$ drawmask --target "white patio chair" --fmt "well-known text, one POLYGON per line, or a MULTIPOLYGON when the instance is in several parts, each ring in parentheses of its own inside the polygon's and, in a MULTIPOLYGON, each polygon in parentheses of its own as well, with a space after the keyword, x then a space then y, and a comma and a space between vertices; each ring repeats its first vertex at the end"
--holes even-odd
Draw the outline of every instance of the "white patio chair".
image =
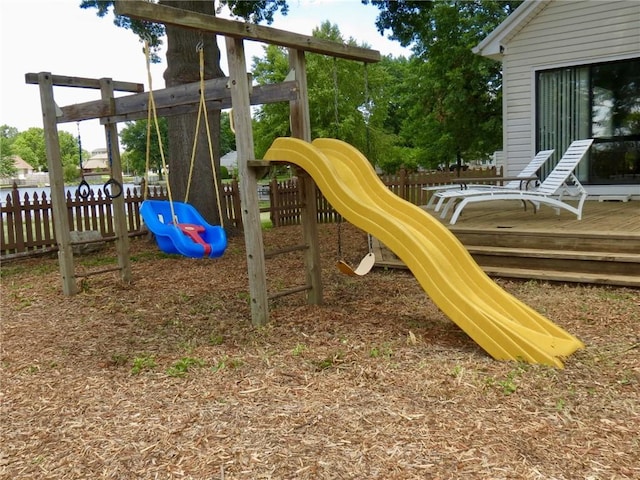
MULTIPOLYGON (((511 180, 504 185, 482 184, 437 185, 437 186, 424 187, 423 190, 428 191, 433 191, 438 192, 432 195, 427 204, 427 208, 431 207, 437 200, 438 202, 434 210, 437 212, 447 198, 446 192, 453 191, 453 192, 470 189, 492 188, 521 189, 524 180, 531 179, 542 166, 550 157, 554 153, 554 149, 539 151, 528 164, 511 180)), ((491 177, 486 180, 498 180, 498 177, 491 177)))
POLYGON ((580 162, 584 158, 594 139, 573 141, 558 163, 541 184, 532 190, 503 189, 471 189, 455 191, 441 192, 447 195, 448 199, 440 218, 445 218, 455 203, 456 207, 449 223, 455 224, 461 212, 467 204, 495 200, 519 200, 526 204, 527 200, 534 205, 534 214, 541 204, 547 204, 553 207, 558 215, 561 208, 575 214, 580 221, 582 217, 582 209, 588 194, 575 175, 574 171, 580 162), (562 200, 565 194, 578 197, 578 203, 575 207, 562 200), (568 181, 572 182, 576 194, 572 194, 568 181))

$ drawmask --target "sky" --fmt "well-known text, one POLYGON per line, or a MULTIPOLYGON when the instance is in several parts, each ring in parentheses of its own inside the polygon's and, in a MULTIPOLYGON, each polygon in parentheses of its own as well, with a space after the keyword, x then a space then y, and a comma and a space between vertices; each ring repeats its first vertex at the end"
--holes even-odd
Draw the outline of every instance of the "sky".
MULTIPOLYGON (((95 9, 79 9, 80 0, 1 0, 0 5, 0 125, 8 125, 24 131, 32 127, 43 127, 38 85, 25 84, 25 73, 48 72, 59 75, 94 78, 110 77, 114 80, 141 83, 148 89, 145 59, 139 39, 130 31, 113 25, 113 14, 103 18, 97 17, 95 9)), ((360 43, 366 43, 383 55, 409 56, 410 52, 398 43, 387 39, 376 30, 375 21, 378 11, 376 7, 361 4, 360 0, 288 0, 290 11, 286 17, 278 14, 271 26, 308 35, 324 21, 328 20, 337 25, 344 39, 353 38, 360 43)), ((104 129, 96 119, 80 122, 79 127, 83 149, 89 151, 105 147, 104 129)), ((65 87, 54 87, 54 97, 59 107, 99 99, 100 91, 65 87)), ((162 51, 163 64, 152 65, 152 81, 154 89, 163 88, 164 51, 162 51)), ((263 44, 247 41, 245 45, 248 70, 253 56, 261 56, 263 44)), ((58 124, 59 129, 78 135, 78 126, 74 123, 58 124)), ((226 59, 222 58, 222 69, 227 72, 226 59)))

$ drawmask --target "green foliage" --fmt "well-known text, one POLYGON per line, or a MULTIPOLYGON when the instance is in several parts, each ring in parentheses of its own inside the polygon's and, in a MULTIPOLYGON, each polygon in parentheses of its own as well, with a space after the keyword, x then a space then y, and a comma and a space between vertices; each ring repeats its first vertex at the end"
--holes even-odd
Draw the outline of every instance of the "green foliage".
MULTIPOLYGON (((80 153, 79 148, 79 140, 71 134, 65 131, 59 131, 59 139, 60 153, 63 166, 73 166, 79 169, 79 157, 80 153)), ((90 156, 89 152, 82 151, 83 161, 87 160, 90 156)))
POLYGON ((303 352, 307 350, 307 346, 304 344, 302 344, 298 343, 293 349, 291 353, 292 353, 293 356, 300 356, 303 352))
POLYGON ((134 357, 131 372, 133 375, 137 375, 144 371, 153 370, 156 366, 156 362, 153 356, 144 355, 142 356, 134 357))
POLYGON ((339 364, 343 361, 345 354, 344 352, 340 350, 322 359, 318 360, 312 362, 314 367, 316 371, 326 370, 335 366, 339 364))
POLYGON ((230 116, 228 112, 221 112, 220 125, 220 146, 220 155, 222 156, 229 152, 236 150, 236 139, 235 134, 231 131, 230 124, 230 116))
MULTIPOLYGON (((12 154, 18 155, 35 169, 42 171, 48 171, 48 167, 44 131, 42 128, 33 127, 23 132, 17 133, 11 143, 11 150, 12 154)), ((68 132, 60 131, 58 135, 62 164, 65 174, 65 181, 72 181, 78 178, 79 168, 79 150, 78 139, 68 132)), ((89 157, 88 152, 83 152, 83 156, 89 157)))
POLYGON ((63 165, 63 175, 64 181, 69 183, 73 182, 77 180, 80 174, 79 167, 73 164, 63 165))
POLYGON ((37 170, 44 171, 48 171, 46 151, 44 137, 44 129, 33 127, 17 135, 13 143, 13 152, 37 170))
POLYGON ((17 172, 14 161, 12 157, 14 154, 13 147, 13 143, 18 133, 17 129, 15 127, 11 127, 7 125, 2 125, 0 128, 0 177, 10 177, 16 174, 17 172))
MULTIPOLYGON (((120 139, 127 152, 127 158, 128 166, 134 174, 144 175, 146 171, 147 129, 147 120, 138 120, 134 122, 126 122, 126 126, 121 130, 120 139)), ((162 158, 154 121, 152 125, 149 143, 149 169, 160 173, 162 169, 162 158)), ((168 141, 167 123, 165 118, 160 117, 158 121, 159 128, 166 161, 168 141)))
MULTIPOLYGON (((387 87, 393 83, 388 70, 393 67, 394 61, 389 59, 384 63, 365 66, 359 63, 310 53, 307 57, 307 70, 311 133, 312 138, 328 137, 341 139, 357 147, 375 164, 378 159, 387 158, 395 139, 386 132, 385 125, 388 109, 388 96, 392 90, 387 87)), ((264 105, 258 109, 254 124, 256 155, 261 158, 276 137, 290 135, 289 109, 286 103, 264 105)), ((262 58, 254 57, 252 70, 259 85, 284 81, 289 71, 289 65, 285 49, 275 46, 266 46, 262 58)), ((342 37, 337 26, 326 21, 313 31, 314 37, 335 41, 353 46, 367 47, 366 43, 359 46, 355 39, 342 37)))
POLYGON ((185 376, 188 372, 190 368, 195 367, 201 367, 205 366, 206 362, 200 359, 191 357, 183 357, 168 368, 166 372, 168 376, 175 377, 181 377, 185 376))
POLYGON ((405 146, 393 146, 385 157, 379 160, 379 166, 385 174, 396 174, 402 167, 409 171, 415 171, 422 162, 420 161, 422 150, 418 148, 405 146))
POLYGON ((384 345, 380 347, 376 346, 372 347, 369 352, 369 356, 372 358, 378 358, 382 357, 388 359, 389 359, 393 356, 393 352, 392 348, 388 345, 384 345))
POLYGON ((376 24, 381 32, 389 29, 393 32, 391 37, 412 48, 414 55, 405 69, 403 79, 404 86, 397 96, 399 100, 395 107, 404 113, 402 124, 394 123, 405 144, 422 149, 425 155, 418 162, 425 167, 486 157, 501 146, 501 64, 474 54, 471 50, 521 2, 489 0, 473 2, 452 0, 392 2, 371 0, 381 11, 376 24))
POLYGON ((240 359, 229 358, 229 357, 225 355, 219 360, 214 362, 211 368, 211 372, 217 372, 223 370, 227 368, 231 369, 235 369, 240 367, 243 365, 243 361, 240 359))
POLYGON ((500 387, 502 393, 506 396, 508 396, 516 392, 518 388, 518 381, 522 375, 528 371, 531 366, 523 361, 519 361, 516 367, 509 371, 504 379, 498 380, 492 377, 488 377, 485 382, 487 386, 494 386, 496 385, 500 387))

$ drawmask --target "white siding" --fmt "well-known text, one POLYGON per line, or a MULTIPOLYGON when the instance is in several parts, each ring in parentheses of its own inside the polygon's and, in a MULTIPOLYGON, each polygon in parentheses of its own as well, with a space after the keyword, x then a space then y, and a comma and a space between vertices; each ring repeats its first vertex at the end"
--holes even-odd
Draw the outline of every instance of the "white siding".
POLYGON ((566 1, 556 0, 551 2, 504 44, 503 70, 504 120, 504 146, 508 175, 517 174, 535 154, 535 71, 564 66, 582 65, 625 58, 640 57, 640 2, 634 0, 618 1, 593 0, 581 1, 566 1))

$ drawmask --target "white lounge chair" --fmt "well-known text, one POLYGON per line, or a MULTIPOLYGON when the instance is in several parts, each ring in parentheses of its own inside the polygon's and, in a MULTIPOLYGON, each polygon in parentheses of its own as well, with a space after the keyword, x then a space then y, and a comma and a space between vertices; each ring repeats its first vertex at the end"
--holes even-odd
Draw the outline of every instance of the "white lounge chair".
POLYGON ((449 223, 455 224, 461 212, 467 204, 495 200, 519 200, 523 202, 531 202, 536 213, 540 204, 547 204, 556 209, 557 214, 563 209, 574 213, 580 221, 582 217, 582 209, 588 194, 575 175, 574 170, 586 154, 594 140, 592 139, 573 141, 558 163, 541 184, 532 190, 503 189, 472 189, 440 192, 449 198, 440 216, 445 219, 452 206, 457 204, 449 223), (563 201, 564 193, 578 197, 578 205, 575 207, 563 201), (567 181, 572 181, 575 194, 571 194, 567 181))
MULTIPOLYGON (((432 195, 427 204, 427 208, 431 207, 437 200, 435 211, 439 211, 443 203, 447 198, 446 194, 443 195, 444 192, 486 188, 499 189, 521 189, 523 185, 523 180, 527 180, 536 174, 536 173, 549 158, 553 154, 554 149, 539 151, 532 160, 511 180, 504 185, 480 184, 438 185, 436 186, 424 187, 423 190, 428 191, 433 191, 438 192, 432 195)), ((490 179, 497 180, 497 177, 490 179)))

